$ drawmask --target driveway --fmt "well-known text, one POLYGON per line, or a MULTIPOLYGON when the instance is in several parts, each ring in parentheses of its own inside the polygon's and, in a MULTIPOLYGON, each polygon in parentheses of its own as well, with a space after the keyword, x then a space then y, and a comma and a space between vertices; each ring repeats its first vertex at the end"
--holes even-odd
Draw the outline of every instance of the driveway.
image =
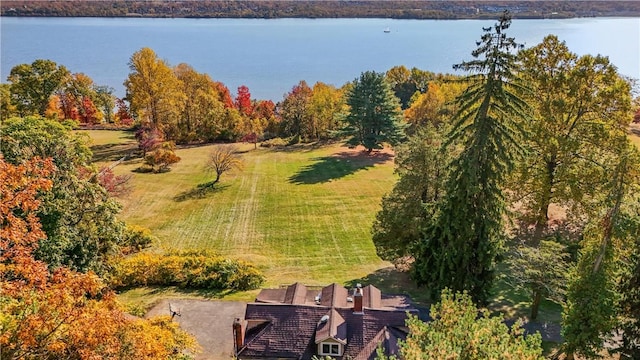
POLYGON ((235 318, 244 318, 246 303, 242 302, 176 299, 170 300, 162 300, 147 313, 146 317, 165 315, 170 315, 169 303, 173 309, 180 312, 181 316, 176 316, 172 319, 179 324, 182 329, 195 336, 202 349, 201 353, 196 356, 196 360, 230 360, 233 355, 233 346, 232 325, 235 318))

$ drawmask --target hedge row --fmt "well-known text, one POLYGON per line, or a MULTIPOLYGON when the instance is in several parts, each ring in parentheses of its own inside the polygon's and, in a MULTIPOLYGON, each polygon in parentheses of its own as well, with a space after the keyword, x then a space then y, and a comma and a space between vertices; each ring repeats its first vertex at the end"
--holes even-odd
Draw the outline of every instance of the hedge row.
POLYGON ((259 288, 263 284, 265 279, 261 272, 253 265, 244 261, 227 259, 209 251, 187 251, 185 252, 172 252, 165 254, 139 253, 122 259, 114 263, 108 281, 111 287, 115 289, 152 285, 157 286, 175 286, 192 289, 227 290, 247 290, 259 288))

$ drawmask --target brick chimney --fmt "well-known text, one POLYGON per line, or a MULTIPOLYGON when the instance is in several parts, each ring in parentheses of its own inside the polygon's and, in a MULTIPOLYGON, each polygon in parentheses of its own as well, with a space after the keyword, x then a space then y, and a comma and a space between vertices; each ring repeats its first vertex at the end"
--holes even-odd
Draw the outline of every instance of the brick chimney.
POLYGON ((363 292, 360 284, 358 284, 354 292, 353 300, 354 304, 353 311, 354 314, 364 314, 363 309, 363 292))
POLYGON ((240 318, 236 318, 233 324, 234 349, 235 356, 239 354, 238 353, 244 344, 244 337, 243 324, 240 318))

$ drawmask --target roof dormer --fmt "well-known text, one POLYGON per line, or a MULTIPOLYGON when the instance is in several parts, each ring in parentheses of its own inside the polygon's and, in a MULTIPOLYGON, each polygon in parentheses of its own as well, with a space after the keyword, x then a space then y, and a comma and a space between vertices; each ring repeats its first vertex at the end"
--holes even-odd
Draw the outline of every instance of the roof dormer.
POLYGON ((347 343, 347 326, 345 320, 333 307, 329 312, 321 317, 316 326, 315 339, 318 355, 325 356, 343 356, 344 348, 347 343))

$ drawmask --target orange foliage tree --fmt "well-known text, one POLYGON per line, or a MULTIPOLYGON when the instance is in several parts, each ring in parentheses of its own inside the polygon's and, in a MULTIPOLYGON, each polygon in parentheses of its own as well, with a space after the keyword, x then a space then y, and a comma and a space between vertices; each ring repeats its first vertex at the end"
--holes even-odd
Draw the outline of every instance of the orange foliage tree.
POLYGON ((97 359, 101 358, 154 359, 171 359, 184 358, 182 350, 194 350, 195 342, 193 338, 180 330, 168 317, 151 320, 131 319, 120 309, 113 292, 107 289, 96 275, 78 273, 63 267, 50 271, 45 263, 34 259, 33 252, 38 247, 38 241, 46 236, 35 214, 40 202, 35 198, 38 192, 51 190, 52 182, 49 177, 55 170, 52 160, 36 158, 18 165, 8 163, 0 156, 0 239, 0 359, 97 359))

